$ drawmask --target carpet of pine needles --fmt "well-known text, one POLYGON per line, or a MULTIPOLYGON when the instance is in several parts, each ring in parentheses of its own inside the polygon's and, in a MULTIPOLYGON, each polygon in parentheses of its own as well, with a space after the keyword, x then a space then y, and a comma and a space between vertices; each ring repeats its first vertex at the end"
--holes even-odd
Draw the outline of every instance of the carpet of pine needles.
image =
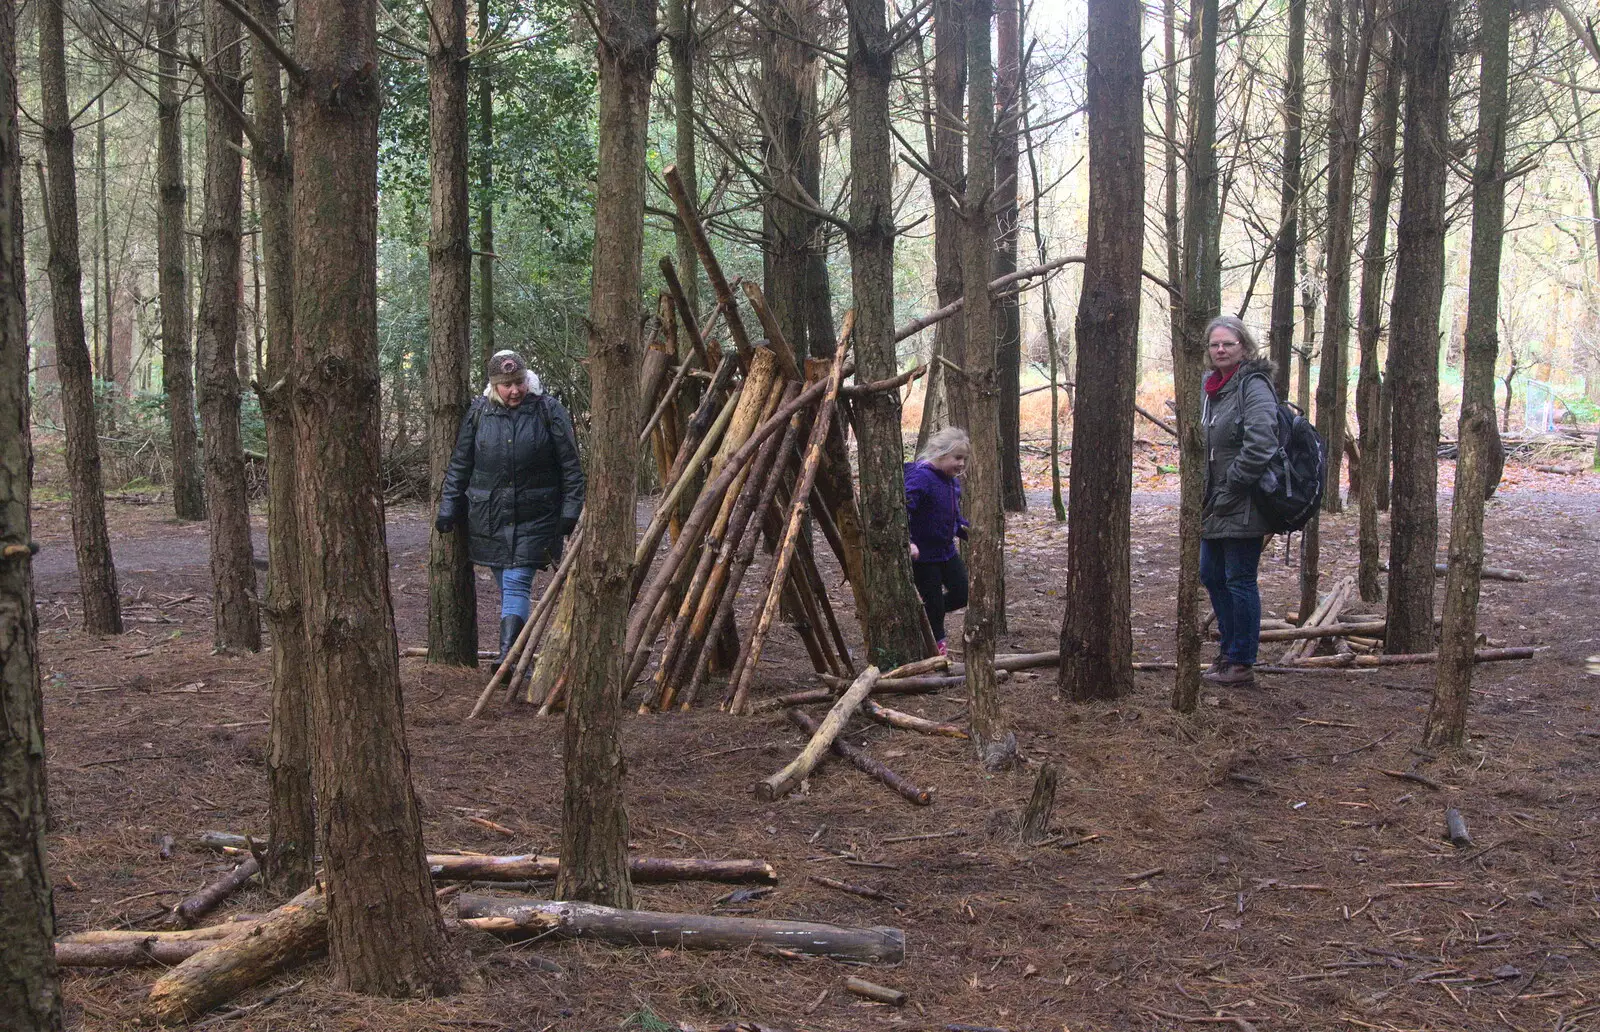
MULTIPOLYGON (((1205 692, 1197 715, 1169 711, 1170 674, 1139 674, 1136 693, 1114 704, 1074 705, 1059 699, 1053 670, 1018 675, 1001 689, 1028 765, 1007 774, 982 773, 965 743, 856 724, 848 736, 937 797, 918 809, 846 765, 830 761, 791 799, 759 804, 750 787, 791 758, 802 738, 778 713, 742 720, 711 711, 625 718, 628 796, 635 851, 653 856, 764 857, 780 870, 779 889, 754 901, 723 901, 728 885, 641 886, 640 907, 903 927, 909 947, 903 966, 867 969, 755 950, 728 954, 547 942, 511 946, 481 935, 465 940, 483 985, 446 1000, 368 1000, 337 988, 324 961, 311 962, 241 997, 219 1027, 240 1030, 546 1030, 771 1028, 797 1030, 990 1028, 1026 1032, 1194 1028, 1569 1032, 1600 1029, 1600 673, 1599 478, 1519 472, 1490 510, 1488 563, 1528 571, 1530 583, 1485 583, 1481 627, 1494 644, 1541 646, 1536 660, 1479 666, 1465 752, 1439 756, 1417 748, 1434 672, 1424 665, 1354 673, 1263 676, 1255 689, 1205 692), (1017 841, 1016 818, 1044 761, 1061 772, 1052 841, 1031 848, 1017 841), (856 999, 842 988, 851 973, 909 993, 900 1010, 856 999), (808 881, 812 873, 875 886, 895 902, 862 899, 808 881), (1466 816, 1475 845, 1458 849, 1442 839, 1446 807, 1466 816), (1383 772, 1420 773, 1434 788, 1383 772)), ((164 500, 147 494, 111 500, 110 513, 130 632, 115 640, 80 632, 66 507, 45 491, 39 506, 39 589, 53 831, 48 842, 60 932, 146 923, 233 863, 193 843, 202 829, 264 833, 268 658, 212 655, 204 526, 174 524, 164 500)), ((521 706, 496 706, 485 720, 462 722, 486 675, 401 661, 414 777, 429 846, 501 853, 557 850, 561 801, 560 725, 521 706)), ((1140 659, 1171 658, 1175 479, 1157 472, 1171 457, 1143 449, 1134 518, 1134 619, 1140 659)), ((1010 623, 1001 652, 1053 649, 1061 615, 1065 534, 1040 493, 1008 530, 1010 623)), ((154 970, 65 973, 70 1027, 103 1032, 133 1027, 154 970)), ((421 644, 426 625, 426 515, 391 511, 391 563, 400 645, 421 644)), ((808 686, 810 674, 797 639, 780 630, 762 666, 757 695, 808 686)), ((1352 512, 1325 521, 1323 552, 1329 579, 1354 571, 1352 512)), ((1280 616, 1298 594, 1280 544, 1262 564, 1266 609, 1280 616)), ((962 719, 960 692, 902 699, 900 705, 933 718, 962 719)), ((214 917, 267 910, 279 901, 256 889, 234 896, 214 917)), ((489 645, 496 610, 492 584, 480 580, 483 639, 489 645)), ((828 570, 834 601, 846 617, 848 592, 828 570)))

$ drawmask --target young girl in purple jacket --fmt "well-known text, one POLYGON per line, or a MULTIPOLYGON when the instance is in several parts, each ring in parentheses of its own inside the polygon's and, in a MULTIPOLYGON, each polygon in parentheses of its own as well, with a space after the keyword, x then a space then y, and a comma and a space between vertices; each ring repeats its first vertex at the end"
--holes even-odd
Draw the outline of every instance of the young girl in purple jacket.
POLYGON ((925 608, 939 654, 947 654, 944 614, 966 607, 968 596, 968 573, 955 541, 966 538, 967 521, 960 514, 961 487, 957 478, 964 472, 970 453, 970 439, 964 430, 952 427, 933 433, 916 461, 905 466, 905 485, 911 553, 915 583, 925 608))

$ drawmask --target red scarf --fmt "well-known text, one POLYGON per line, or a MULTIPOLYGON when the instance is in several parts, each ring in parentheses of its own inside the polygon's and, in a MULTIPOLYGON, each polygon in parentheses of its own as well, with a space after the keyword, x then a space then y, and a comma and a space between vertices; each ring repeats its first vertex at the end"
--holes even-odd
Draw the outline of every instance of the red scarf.
POLYGON ((1207 395, 1215 396, 1242 367, 1242 362, 1232 368, 1228 373, 1224 374, 1219 370, 1213 370, 1203 383, 1204 390, 1207 395))

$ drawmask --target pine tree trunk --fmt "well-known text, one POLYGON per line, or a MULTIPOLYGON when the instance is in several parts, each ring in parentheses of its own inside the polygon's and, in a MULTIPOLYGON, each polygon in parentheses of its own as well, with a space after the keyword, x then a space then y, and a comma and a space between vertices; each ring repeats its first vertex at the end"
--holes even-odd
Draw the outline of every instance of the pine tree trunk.
MULTIPOLYGON (((496 352, 494 271, 495 253, 494 210, 495 205, 493 67, 489 60, 481 58, 477 63, 479 119, 478 129, 479 163, 478 233, 479 323, 479 369, 486 368, 489 358, 496 352)), ((484 38, 490 30, 489 0, 478 0, 477 21, 480 38, 484 38)))
POLYGON ((1388 264, 1387 235, 1391 197, 1396 173, 1396 143, 1400 97, 1401 37, 1390 29, 1388 53, 1380 56, 1376 119, 1370 143, 1371 176, 1368 194, 1369 222, 1362 258, 1362 281, 1357 322, 1360 357, 1357 403, 1360 435, 1359 548, 1358 588, 1362 601, 1372 603, 1382 599, 1381 563, 1378 518, 1379 500, 1385 473, 1383 457, 1383 383, 1377 353, 1383 318, 1384 286, 1388 264))
POLYGON ((1330 33, 1327 61, 1330 81, 1329 166, 1327 229, 1327 291, 1316 403, 1316 425, 1327 444, 1327 472, 1322 510, 1331 513, 1342 511, 1341 486, 1347 402, 1350 274, 1353 243, 1355 169, 1361 135, 1361 118, 1373 28, 1370 15, 1357 27, 1354 0, 1333 0, 1329 11, 1330 33))
POLYGON ((206 67, 211 84, 205 91, 206 130, 201 299, 197 325, 197 345, 202 393, 200 409, 202 427, 213 600, 213 642, 217 652, 258 652, 261 642, 240 426, 240 387, 236 352, 239 333, 239 303, 242 287, 240 258, 242 189, 241 126, 233 112, 242 110, 241 33, 238 21, 218 4, 203 5, 206 67))
POLYGON ((1133 689, 1130 563, 1132 433, 1144 220, 1144 152, 1140 6, 1131 0, 1088 0, 1088 48, 1101 59, 1089 62, 1087 76, 1090 195, 1083 286, 1076 320, 1077 355, 1074 424, 1074 441, 1095 442, 1100 446, 1075 448, 1070 475, 1069 543, 1065 611, 1061 635, 1061 687, 1074 701, 1122 697, 1133 689))
POLYGON ((1304 102, 1304 52, 1306 25, 1306 0, 1289 0, 1289 17, 1284 104, 1284 130, 1280 198, 1280 228, 1274 243, 1274 274, 1269 335, 1270 356, 1275 366, 1274 384, 1280 398, 1289 397, 1291 369, 1294 361, 1293 342, 1295 323, 1296 256, 1301 243, 1298 218, 1302 186, 1302 133, 1304 102))
MULTIPOLYGON (((995 136, 994 182, 997 195, 993 208, 995 223, 995 244, 990 279, 1008 275, 1017 270, 1019 222, 1019 104, 1022 54, 1020 0, 1001 0, 995 5, 996 17, 995 45, 997 50, 996 102, 999 119, 995 136)), ((994 302, 999 407, 1001 496, 1003 511, 1021 512, 1027 509, 1021 466, 1020 438, 1021 303, 1019 294, 1013 293, 994 302)), ((1002 568, 998 588, 996 615, 1000 632, 1004 632, 1007 622, 1002 568)), ((1000 525, 1003 540, 1003 514, 1000 525)))
POLYGON ((81 298, 82 277, 79 244, 79 221, 73 139, 66 74, 63 0, 40 0, 38 7, 41 128, 48 176, 45 203, 49 255, 48 266, 66 442, 67 478, 71 493, 72 525, 86 630, 94 634, 121 634, 123 629, 117 580, 106 526, 92 365, 85 336, 81 298))
MULTIPOLYGON (((1163 0, 1162 17, 1164 64, 1161 72, 1163 93, 1163 142, 1164 164, 1163 205, 1164 248, 1169 282, 1175 284, 1183 283, 1182 249, 1183 245, 1182 219, 1179 204, 1179 147, 1177 26, 1175 0, 1163 0)), ((1183 298, 1169 294, 1166 302, 1172 346, 1183 338, 1185 316, 1183 298)), ((1175 393, 1182 393, 1182 381, 1174 374, 1175 393)))
MULTIPOLYGON (((1000 407, 997 392, 1000 380, 995 343, 994 303, 987 290, 979 288, 966 300, 964 315, 967 350, 964 370, 950 379, 952 398, 960 397, 971 441, 964 496, 971 524, 967 552, 970 586, 963 636, 972 741, 980 761, 988 770, 1010 766, 1016 759, 1015 735, 1006 728, 992 667, 996 646, 1003 533, 1000 407)), ((962 268, 965 283, 984 284, 994 258, 994 127, 995 91, 991 61, 994 0, 967 0, 966 50, 968 66, 967 170, 962 268)))
POLYGON ((16 41, 16 3, 0 4, 0 543, 5 550, 0 559, 0 771, 0 941, 5 943, 6 960, 0 967, 0 1011, 17 1032, 58 1032, 63 1026, 62 999, 53 951, 55 924, 45 856, 47 809, 44 730, 31 559, 30 479, 33 463, 30 435, 29 346, 25 289, 16 41))
POLYGON ((1202 638, 1200 622, 1199 562, 1206 456, 1201 419, 1199 391, 1207 346, 1206 326, 1221 308, 1220 258, 1219 254, 1221 225, 1216 158, 1216 56, 1218 25, 1218 0, 1201 0, 1198 12, 1198 35, 1191 49, 1189 138, 1185 158, 1187 173, 1183 225, 1185 315, 1182 335, 1171 342, 1180 451, 1180 547, 1176 627, 1177 666, 1171 704, 1179 712, 1193 712, 1199 702, 1202 638))
POLYGON ((299 0, 295 42, 306 80, 291 90, 296 281, 294 418, 299 468, 296 501, 303 555, 317 559, 302 566, 310 697, 316 745, 314 764, 328 889, 330 953, 337 982, 355 992, 392 995, 451 992, 459 982, 457 962, 446 939, 423 858, 419 813, 412 786, 402 706, 379 477, 380 436, 376 310, 376 171, 379 88, 376 70, 376 8, 372 0, 299 0))
MULTIPOLYGON (((933 103, 934 137, 930 160, 939 181, 932 184, 934 211, 934 272, 937 303, 942 308, 964 297, 961 257, 963 225, 956 199, 950 192, 964 189, 965 172, 963 155, 966 78, 966 0, 936 0, 934 11, 935 47, 933 70, 933 103)), ((941 358, 961 369, 966 361, 965 319, 954 318, 942 320, 935 327, 919 442, 924 442, 932 432, 946 425, 965 427, 969 424, 963 400, 954 397, 949 387, 950 371, 941 358), (938 366, 937 383, 933 366, 938 366)))
MULTIPOLYGON (((1061 466, 1060 374, 1064 358, 1061 347, 1049 279, 1040 286, 1042 314, 1048 349, 1048 373, 1050 381, 1050 459, 1052 512, 1057 522, 1066 522, 1067 514, 1062 489, 1061 466)), ((1042 206, 1043 191, 1030 124, 1027 67, 1022 68, 1021 100, 1023 135, 1032 188, 1032 225, 1039 265, 1050 261, 1047 240, 1043 229, 1042 206)), ((1170 10, 1171 0, 1166 0, 1170 10)))
POLYGON ((185 219, 186 189, 183 168, 181 110, 182 101, 178 89, 178 0, 159 0, 156 7, 158 50, 157 115, 157 173, 158 179, 157 238, 162 344, 162 375, 172 452, 172 494, 175 514, 179 520, 197 520, 205 518, 202 473, 194 411, 193 360, 186 266, 185 219))
MULTIPOLYGON (((637 353, 650 92, 656 66, 656 0, 603 0, 595 6, 599 40, 599 152, 588 347, 592 391, 586 530, 573 571, 573 624, 591 642, 622 642, 626 634, 636 536, 637 353)), ((628 821, 623 798, 624 769, 618 727, 627 659, 619 648, 572 649, 564 739, 565 752, 561 866, 556 898, 630 908, 634 899, 627 866, 628 821)))
POLYGON ((1498 352, 1498 298, 1504 226, 1505 151, 1511 0, 1481 0, 1479 6, 1482 55, 1473 192, 1473 219, 1462 404, 1458 436, 1460 446, 1453 499, 1444 606, 1434 695, 1422 741, 1432 748, 1465 744, 1467 711, 1475 659, 1478 602, 1483 563, 1483 533, 1485 494, 1496 435, 1494 405, 1495 366, 1498 352))
POLYGON ((1448 120, 1453 12, 1450 0, 1415 0, 1404 10, 1403 33, 1406 40, 1404 162, 1395 280, 1390 362, 1394 412, 1406 414, 1393 422, 1393 478, 1386 653, 1419 653, 1433 650, 1434 566, 1437 541, 1437 447, 1439 435, 1438 369, 1439 325, 1445 262, 1445 189, 1448 176, 1448 120))
MULTIPOLYGON (((897 373, 894 332, 894 205, 889 90, 893 67, 884 0, 865 0, 851 9, 848 81, 852 183, 850 204, 852 285, 855 307, 856 376, 865 382, 889 378, 897 373)), ((863 595, 868 607, 862 618, 869 663, 886 670, 928 655, 932 644, 924 639, 923 615, 912 577, 904 496, 904 458, 899 392, 889 391, 857 399, 851 408, 857 437, 861 511, 864 527, 863 595)))
MULTIPOLYGON (((667 0, 665 14, 667 43, 671 66, 674 124, 674 163, 688 195, 698 207, 700 200, 698 185, 694 121, 694 68, 697 55, 697 37, 692 0, 667 0)), ((690 311, 698 313, 698 296, 699 262, 692 236, 687 226, 677 225, 675 229, 675 259, 684 296, 690 311)))
POLYGON ((763 166, 774 191, 764 200, 764 293, 772 314, 798 360, 812 353, 807 305, 812 238, 816 231, 816 217, 779 198, 779 193, 793 197, 792 181, 815 196, 816 168, 804 169, 806 135, 816 132, 815 120, 808 117, 807 98, 814 98, 816 86, 816 53, 802 42, 813 34, 807 4, 786 0, 767 0, 763 16, 771 27, 763 33, 761 55, 763 83, 761 94, 765 131, 763 166))
MULTIPOLYGON (((428 63, 432 189, 430 205, 429 286, 428 448, 434 510, 462 420, 471 398, 471 253, 469 231, 467 132, 468 76, 466 37, 466 0, 435 0, 432 5, 428 63)), ((478 633, 475 582, 463 529, 446 534, 431 532, 429 560, 429 662, 472 667, 477 665, 478 633)))

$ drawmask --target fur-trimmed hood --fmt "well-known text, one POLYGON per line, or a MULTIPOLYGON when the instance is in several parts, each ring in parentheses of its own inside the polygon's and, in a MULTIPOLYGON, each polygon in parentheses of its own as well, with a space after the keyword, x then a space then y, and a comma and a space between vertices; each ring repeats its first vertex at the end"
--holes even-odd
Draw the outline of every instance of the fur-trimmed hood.
MULTIPOLYGON (((525 371, 524 378, 524 383, 530 396, 537 396, 543 394, 542 385, 539 377, 530 369, 525 371)), ((493 404, 504 405, 495 389, 494 383, 488 383, 481 394, 493 404)))

